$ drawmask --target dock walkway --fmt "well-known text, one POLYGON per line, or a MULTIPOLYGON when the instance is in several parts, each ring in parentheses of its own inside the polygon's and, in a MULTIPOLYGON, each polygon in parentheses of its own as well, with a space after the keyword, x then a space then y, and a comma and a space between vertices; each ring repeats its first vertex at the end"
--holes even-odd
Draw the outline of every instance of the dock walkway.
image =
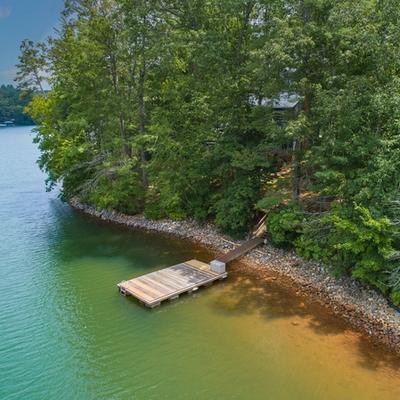
POLYGON ((255 237, 245 242, 236 248, 223 255, 219 256, 216 260, 226 264, 240 257, 256 247, 262 243, 263 243, 264 239, 261 237, 255 237))

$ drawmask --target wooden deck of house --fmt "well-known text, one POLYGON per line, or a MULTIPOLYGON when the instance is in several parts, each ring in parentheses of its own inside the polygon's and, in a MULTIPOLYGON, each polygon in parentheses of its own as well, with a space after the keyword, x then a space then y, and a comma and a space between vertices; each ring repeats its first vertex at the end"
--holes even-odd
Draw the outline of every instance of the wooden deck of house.
POLYGON ((119 282, 118 287, 122 295, 131 296, 136 298, 147 307, 153 308, 160 305, 162 301, 177 299, 181 294, 194 292, 201 287, 210 285, 215 281, 221 280, 227 277, 227 273, 225 268, 226 264, 240 257, 259 245, 264 241, 261 237, 256 236, 225 254, 218 257, 209 264, 196 260, 191 260, 125 281, 119 282))

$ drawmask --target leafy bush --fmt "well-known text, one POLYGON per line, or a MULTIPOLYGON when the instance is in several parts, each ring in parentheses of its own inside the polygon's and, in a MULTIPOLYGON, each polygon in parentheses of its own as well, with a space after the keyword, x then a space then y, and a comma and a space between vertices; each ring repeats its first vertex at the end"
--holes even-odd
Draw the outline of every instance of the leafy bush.
POLYGON ((285 198, 284 194, 280 192, 270 192, 260 200, 257 202, 256 207, 261 210, 268 211, 273 208, 280 205, 285 198))
POLYGON ((304 219, 303 212, 298 204, 292 203, 287 206, 271 211, 267 219, 267 231, 269 234, 273 243, 279 246, 286 247, 293 246, 294 242, 300 235, 302 231, 302 223, 304 219))
POLYGON ((307 259, 312 259, 329 262, 331 254, 330 243, 330 234, 333 226, 327 218, 318 216, 310 217, 304 220, 302 226, 302 233, 295 241, 294 245, 298 254, 307 259))
POLYGON ((161 190, 157 192, 150 190, 147 197, 147 203, 144 212, 146 218, 154 219, 169 218, 175 220, 180 220, 186 218, 187 216, 183 208, 182 203, 180 196, 178 192, 174 192, 170 185, 164 183, 163 185, 160 185, 161 190))
POLYGON ((143 208, 144 202, 144 191, 137 173, 133 169, 132 163, 126 162, 125 164, 115 167, 107 166, 98 173, 93 182, 93 189, 87 194, 87 200, 100 209, 115 209, 124 213, 133 214, 140 212, 143 208))
POLYGON ((335 206, 329 214, 305 218, 300 208, 294 204, 272 211, 267 220, 267 228, 273 242, 277 245, 287 247, 294 245, 298 254, 306 258, 323 261, 334 268, 334 272, 341 274, 345 273, 390 295, 395 304, 400 304, 400 267, 396 266, 393 255, 395 254, 394 243, 396 232, 390 220, 384 217, 379 218, 372 215, 371 211, 364 207, 358 205, 350 206, 335 206))
POLYGON ((181 208, 179 196, 175 194, 175 196, 164 198, 166 199, 161 199, 157 202, 150 202, 146 207, 144 211, 145 217, 151 219, 156 219, 169 218, 173 220, 180 220, 184 219, 188 216, 182 208, 181 208))
POLYGON ((390 222, 387 218, 374 218, 368 209, 357 205, 350 208, 338 208, 328 217, 334 227, 330 233, 329 244, 332 251, 332 257, 331 262, 340 270, 350 272, 352 276, 362 281, 372 285, 385 292, 387 291, 387 274, 385 271, 390 267, 390 256, 394 253, 393 244, 393 229, 390 222))
POLYGON ((391 300, 392 300, 394 304, 399 305, 400 305, 400 291, 398 290, 396 290, 392 292, 391 296, 391 300))
POLYGON ((150 201, 146 206, 144 210, 144 214, 145 218, 153 220, 158 220, 163 218, 167 216, 166 215, 164 211, 160 209, 160 207, 159 203, 154 201, 150 201))
POLYGON ((250 178, 246 179, 234 181, 226 190, 214 197, 214 209, 216 213, 215 222, 223 231, 236 237, 241 236, 247 231, 251 223, 252 218, 254 215, 254 206, 256 198, 258 194, 258 188, 250 178))

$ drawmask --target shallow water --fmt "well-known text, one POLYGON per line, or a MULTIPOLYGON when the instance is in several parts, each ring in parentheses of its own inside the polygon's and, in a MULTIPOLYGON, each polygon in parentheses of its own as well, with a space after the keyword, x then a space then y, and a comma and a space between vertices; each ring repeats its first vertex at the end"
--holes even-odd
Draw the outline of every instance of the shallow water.
POLYGON ((0 131, 0 399, 307 399, 400 399, 400 360, 385 349, 377 347, 319 306, 311 304, 272 281, 261 282, 236 266, 226 281, 150 311, 141 307, 133 300, 119 295, 116 285, 119 281, 191 258, 210 259, 211 255, 185 242, 142 232, 135 232, 102 223, 73 211, 59 200, 56 194, 44 192, 44 177, 35 164, 38 153, 33 144, 29 128, 7 128, 0 131))

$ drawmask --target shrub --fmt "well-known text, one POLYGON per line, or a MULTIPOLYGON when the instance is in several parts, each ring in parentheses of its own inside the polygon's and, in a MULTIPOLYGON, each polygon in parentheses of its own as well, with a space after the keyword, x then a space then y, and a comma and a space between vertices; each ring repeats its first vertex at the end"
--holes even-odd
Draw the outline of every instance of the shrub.
POLYGON ((295 241, 296 252, 303 257, 307 259, 312 259, 329 262, 331 255, 330 240, 330 236, 333 226, 325 217, 318 216, 314 216, 303 220, 301 234, 295 241))
MULTIPOLYGON (((397 266, 394 262, 394 265, 389 274, 389 285, 391 292, 391 298, 394 303, 398 305, 400 305, 400 267, 397 262, 397 266)), ((400 254, 397 252, 396 254, 395 252, 393 259, 398 262, 400 254)))
POLYGON ((226 190, 214 197, 214 209, 216 214, 215 221, 217 225, 225 232, 236 237, 241 236, 248 230, 254 215, 254 206, 258 192, 258 188, 250 178, 246 179, 234 181, 226 190))
POLYGON ((269 234, 273 243, 279 246, 285 247, 289 247, 293 246, 294 241, 299 237, 302 231, 302 223, 304 219, 303 213, 299 205, 295 203, 293 203, 281 208, 271 211, 267 218, 267 231, 269 234))
POLYGON ((163 185, 162 190, 156 193, 153 193, 150 191, 147 197, 147 203, 144 212, 145 217, 150 219, 154 219, 169 218, 175 220, 180 220, 186 218, 187 216, 186 212, 184 211, 179 193, 175 192, 175 194, 168 185, 163 185))
POLYGON ((393 229, 390 222, 387 218, 375 218, 367 208, 356 205, 354 207, 346 208, 336 208, 329 218, 335 228, 330 232, 329 244, 332 249, 332 257, 331 262, 339 269, 343 271, 350 272, 353 277, 379 288, 382 292, 387 292, 388 287, 387 282, 388 280, 386 271, 391 266, 390 258, 394 251, 393 246, 393 229))
POLYGON ((395 263, 400 258, 399 253, 395 251, 395 239, 397 235, 396 229, 387 217, 375 217, 369 209, 358 205, 351 206, 335 205, 328 214, 306 217, 298 205, 290 203, 288 206, 275 209, 271 211, 267 219, 267 229, 274 244, 286 247, 295 246, 296 252, 303 257, 322 261, 333 267, 334 272, 340 274, 346 273, 359 280, 378 289, 382 292, 389 295, 395 304, 400 304, 400 266, 395 263))
POLYGON ((134 214, 142 211, 144 203, 144 191, 137 173, 133 169, 131 164, 128 162, 122 165, 112 167, 108 165, 103 169, 97 173, 97 177, 94 182, 92 190, 87 194, 87 200, 92 204, 101 209, 115 209, 122 212, 130 214, 134 214))
POLYGON ((393 302, 395 304, 399 306, 400 304, 400 291, 396 290, 397 291, 393 291, 391 295, 391 299, 393 302))

